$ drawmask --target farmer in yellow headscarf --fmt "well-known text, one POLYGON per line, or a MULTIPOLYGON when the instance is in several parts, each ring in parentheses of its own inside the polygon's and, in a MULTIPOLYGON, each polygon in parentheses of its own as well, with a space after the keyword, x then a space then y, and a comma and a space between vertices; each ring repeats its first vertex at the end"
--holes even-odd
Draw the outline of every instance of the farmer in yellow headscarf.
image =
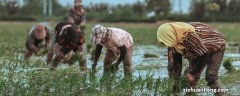
MULTIPOLYGON (((182 56, 183 56, 189 60, 189 69, 187 73, 186 72, 186 77, 188 81, 188 87, 191 88, 196 88, 197 82, 200 78, 200 76, 204 68, 207 67, 206 72, 206 78, 205 78, 208 84, 209 87, 213 89, 221 89, 220 85, 218 81, 218 72, 221 62, 222 61, 225 48, 225 41, 223 35, 217 30, 211 26, 207 25, 208 24, 194 22, 194 23, 173 22, 171 23, 166 23, 161 25, 158 29, 157 34, 157 38, 160 43, 162 43, 168 47, 168 66, 169 76, 176 78, 175 83, 173 89, 174 91, 178 91, 178 79, 179 79, 181 75, 182 61, 182 56)), ((222 92, 217 92, 216 95, 224 95, 224 93, 222 92)))

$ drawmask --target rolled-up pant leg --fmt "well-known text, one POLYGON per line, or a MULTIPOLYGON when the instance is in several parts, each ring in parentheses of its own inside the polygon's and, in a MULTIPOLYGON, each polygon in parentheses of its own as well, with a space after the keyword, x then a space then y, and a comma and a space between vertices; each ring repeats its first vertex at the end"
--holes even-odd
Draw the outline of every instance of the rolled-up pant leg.
MULTIPOLYGON (((210 57, 208 61, 209 62, 207 66, 205 78, 207 82, 208 86, 210 86, 210 88, 215 89, 219 89, 221 88, 220 83, 218 80, 218 73, 223 57, 224 53, 224 49, 220 50, 216 52, 210 54, 210 57)), ((222 95, 225 93, 221 92, 217 92, 216 94, 221 96, 222 95)))
POLYGON ((110 65, 115 61, 116 57, 112 51, 111 50, 107 50, 104 61, 104 74, 108 73, 109 71, 110 73, 110 65))
POLYGON ((127 75, 131 75, 131 71, 132 59, 133 50, 131 46, 130 48, 127 49, 127 52, 125 57, 123 61, 124 68, 124 72, 125 76, 127 75))

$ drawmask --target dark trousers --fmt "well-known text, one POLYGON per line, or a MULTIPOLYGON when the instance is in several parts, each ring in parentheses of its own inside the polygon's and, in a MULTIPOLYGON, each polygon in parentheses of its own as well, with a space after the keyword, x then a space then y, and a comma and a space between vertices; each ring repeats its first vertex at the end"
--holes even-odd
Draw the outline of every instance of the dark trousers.
POLYGON ((216 89, 220 86, 211 86, 213 85, 217 83, 218 83, 218 72, 223 58, 224 52, 225 49, 223 49, 221 50, 207 54, 208 55, 199 56, 201 57, 191 60, 190 61, 189 68, 189 72, 194 76, 195 80, 195 82, 193 82, 191 86, 196 86, 197 81, 200 79, 200 76, 205 67, 206 67, 206 70, 205 79, 209 87, 210 85, 211 89, 212 87, 216 89))
MULTIPOLYGON (((206 67, 206 75, 205 79, 207 83, 210 88, 215 89, 219 89, 221 88, 218 80, 218 73, 223 57, 225 49, 225 47, 224 45, 222 49, 215 52, 210 53, 200 56, 197 58, 190 60, 189 61, 189 69, 187 73, 189 73, 194 76, 194 81, 188 84, 188 87, 196 88, 197 83, 200 78, 201 74, 205 67, 206 67)), ((175 79, 175 83, 173 87, 173 91, 180 91, 178 90, 179 78, 181 77, 182 65, 182 58, 181 54, 177 53, 174 50, 174 48, 168 48, 168 69, 169 77, 175 79)))
MULTIPOLYGON (((131 68, 132 60, 132 56, 133 50, 132 52, 132 47, 130 48, 128 48, 127 51, 125 58, 123 60, 124 70, 124 74, 127 75, 131 74, 131 68)), ((106 73, 110 71, 110 67, 111 65, 117 58, 111 50, 107 50, 107 52, 105 56, 104 63, 104 73, 106 73)))

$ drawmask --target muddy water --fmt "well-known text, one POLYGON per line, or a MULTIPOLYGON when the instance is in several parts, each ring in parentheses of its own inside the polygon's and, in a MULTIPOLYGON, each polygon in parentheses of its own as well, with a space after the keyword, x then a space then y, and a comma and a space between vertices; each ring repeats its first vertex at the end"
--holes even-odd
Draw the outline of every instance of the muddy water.
MULTIPOLYGON (((135 77, 142 76, 152 75, 155 78, 164 78, 168 77, 167 66, 168 61, 167 60, 167 50, 166 48, 162 48, 155 46, 135 46, 134 49, 132 60, 132 66, 133 76, 137 76, 135 77), (153 54, 158 56, 159 57, 150 58, 146 58, 145 59, 144 54, 153 54)), ((224 59, 229 58, 231 58, 235 60, 235 61, 232 62, 233 66, 237 69, 240 69, 240 54, 236 53, 233 53, 225 52, 224 57, 224 59)), ((102 74, 103 68, 103 61, 105 52, 103 49, 103 51, 98 62, 98 67, 97 65, 98 73, 96 74, 100 75, 102 74)), ((35 67, 37 68, 25 69, 19 68, 19 70, 26 70, 24 71, 30 70, 28 71, 40 70, 49 69, 46 67, 48 66, 44 64, 41 66, 42 65, 35 67)), ((30 62, 39 62, 44 63, 46 59, 46 56, 42 57, 32 57, 30 60, 30 62)), ((87 57, 87 66, 90 70, 91 68, 92 60, 90 60, 90 54, 88 54, 87 57)), ((221 65, 219 72, 220 75, 224 75, 227 71, 221 65)), ((58 70, 67 68, 70 67, 65 64, 59 64, 58 69, 58 70)), ((188 62, 185 58, 183 61, 183 69, 188 66, 188 62)), ((118 72, 121 74, 123 73, 123 65, 121 64, 118 72)), ((78 64, 75 64, 72 66, 78 68, 78 64)), ((22 57, 22 54, 19 54, 19 57, 22 57)))
MULTIPOLYGON (((150 74, 155 78, 162 77, 160 78, 164 78, 168 77, 167 64, 167 49, 154 46, 139 46, 134 50, 133 61, 133 70, 134 68, 133 75, 136 76, 140 76, 138 75, 145 76, 146 76, 150 74), (144 58, 144 54, 154 54, 160 56, 156 58, 144 58)), ((238 90, 240 87, 240 81, 236 80, 232 80, 235 82, 230 82, 226 84, 223 85, 223 88, 229 89, 228 94, 233 95, 240 94, 240 93, 238 90)), ((235 69, 240 70, 240 55, 239 53, 235 53, 225 52, 223 60, 229 58, 233 59, 234 61, 231 62, 235 69)), ((221 65, 219 72, 219 76, 223 76, 232 75, 234 74, 226 74, 227 70, 221 65)), ((185 58, 183 61, 183 69, 188 66, 188 62, 185 58)), ((204 70, 201 77, 204 81, 204 78, 205 70, 204 70)), ((230 77, 229 80, 234 79, 234 77, 230 77)), ((203 85, 203 88, 206 88, 206 85, 203 85)), ((202 95, 208 95, 204 93, 203 93, 202 95)), ((226 82, 225 80, 224 82, 226 82)))
MULTIPOLYGON (((167 50, 166 48, 162 48, 155 46, 135 46, 134 49, 132 63, 132 68, 133 76, 135 77, 139 77, 139 76, 143 77, 151 75, 154 78, 166 78, 168 77, 167 64, 168 63, 167 58, 167 50), (153 54, 158 56, 159 57, 151 58, 146 58, 145 59, 144 54, 153 54)), ((224 59, 230 58, 235 60, 232 62, 233 66, 237 69, 240 69, 240 54, 236 53, 225 52, 224 57, 224 59)), ((237 82, 234 82, 227 84, 224 85, 224 88, 226 88, 230 90, 229 93, 238 94, 240 94, 240 92, 236 91, 240 88, 240 81, 238 81, 234 80, 237 82)), ((102 75, 103 69, 103 64, 104 52, 103 52, 98 63, 98 71, 97 75, 100 76, 102 75)), ((219 71, 219 75, 221 76, 225 76, 227 71, 228 70, 225 70, 223 66, 221 66, 219 71)), ((185 58, 183 61, 183 69, 188 66, 188 62, 185 58)), ((121 65, 118 72, 119 74, 123 75, 123 68, 122 63, 121 65)), ((90 60, 88 60, 88 68, 91 68, 92 61, 90 60)), ((204 70, 201 77, 204 81, 204 78, 205 70, 204 70)), ((206 85, 202 85, 204 89, 205 87, 206 89, 206 85)), ((86 57, 90 58, 90 54, 86 57)), ((233 78, 228 78, 231 79, 233 78)))
MULTIPOLYGON (((151 75, 154 78, 166 78, 168 77, 167 66, 167 50, 166 48, 162 48, 155 46, 135 46, 134 49, 132 63, 132 68, 133 76, 135 77, 139 77, 139 76, 143 77, 151 75), (145 59, 144 54, 153 54, 158 56, 159 57, 150 58, 146 58, 145 59)), ((19 66, 15 66, 18 67, 14 71, 23 75, 28 72, 36 72, 44 70, 49 70, 49 65, 44 64, 45 60, 46 60, 46 56, 42 56, 44 57, 32 57, 29 62, 33 63, 35 62, 39 62, 39 66, 33 65, 19 66)), ((229 58, 235 59, 232 63, 233 65, 236 69, 240 69, 240 54, 236 53, 225 52, 224 57, 224 59, 229 58)), ((240 94, 240 93, 236 90, 240 88, 240 81, 236 81, 228 84, 223 87, 232 90, 229 92, 233 93, 237 93, 240 94)), ((103 60, 105 55, 104 54, 105 51, 102 52, 97 68, 98 69, 97 74, 97 76, 101 76, 103 72, 103 60)), ((90 59, 91 55, 87 55, 87 66, 90 70, 91 68, 92 61, 90 59)), ((219 75, 221 76, 225 76, 227 71, 221 66, 219 71, 219 75)), ((57 70, 61 70, 64 69, 69 68, 69 66, 65 64, 59 64, 57 70)), ((121 65, 118 72, 121 75, 123 75, 123 68, 122 63, 121 65)), ((4 73, 8 74, 10 70, 2 68, 1 72, 4 73)), ((183 60, 183 70, 188 64, 187 60, 183 60)), ((73 70, 78 70, 78 64, 74 64, 71 68, 75 69, 73 70)), ((22 59, 23 55, 21 54, 20 53, 17 59, 22 59)), ((204 70, 203 73, 202 78, 204 78, 204 70)), ((23 65, 25 64, 20 64, 23 65)))
MULTIPOLYGON (((161 77, 162 78, 168 77, 167 66, 168 61, 167 60, 167 50, 166 48, 162 48, 155 46, 139 46, 135 48, 133 55, 133 75, 135 76, 152 74, 155 78, 161 77), (154 54, 158 56, 157 58, 144 58, 144 54, 154 54)), ((233 53, 225 52, 224 57, 224 59, 231 58, 235 60, 235 61, 232 62, 233 66, 237 69, 240 69, 240 54, 236 53, 233 53)), ((220 75, 222 75, 226 73, 227 71, 223 68, 225 67, 221 66, 219 72, 220 75)), ((185 58, 183 61, 183 69, 184 69, 188 66, 188 62, 185 58)))
MULTIPOLYGON (((132 60, 132 66, 133 76, 137 76, 135 77, 142 76, 151 75, 155 78, 160 78, 158 77, 164 78, 168 77, 167 66, 168 61, 167 60, 167 50, 168 49, 155 46, 135 46, 134 49, 132 60), (144 54, 153 54, 158 56, 159 57, 150 58, 146 58, 145 59, 144 54)), ((225 52, 224 57, 224 59, 229 58, 231 58, 235 60, 235 61, 232 62, 233 66, 237 69, 240 69, 240 54, 236 53, 233 53, 225 52)), ((103 50, 103 51, 98 62, 97 68, 98 70, 98 75, 101 75, 103 70, 103 60, 105 56, 105 50, 103 50)), ((46 56, 42 56, 44 57, 32 57, 29 61, 33 63, 36 62, 44 63, 46 59, 46 56)), ((47 69, 48 65, 44 64, 42 66, 42 64, 34 68, 28 69, 29 71, 38 70, 44 70, 45 68, 47 69)), ((91 68, 92 60, 90 60, 90 54, 88 54, 87 57, 87 66, 90 70, 91 68)), ((68 65, 64 64, 59 64, 58 69, 59 70, 64 69, 69 67, 68 65)), ((226 71, 223 67, 224 66, 221 66, 219 72, 220 75, 222 75, 227 72, 226 71)), ((188 66, 188 62, 185 58, 183 61, 183 69, 188 66)), ((119 74, 122 74, 123 72, 123 66, 121 63, 119 70, 119 74)), ((72 66, 78 68, 78 64, 75 64, 72 66)), ((23 57, 22 54, 19 54, 19 57, 23 57)), ((19 68, 19 70, 23 70, 25 69, 19 68)))

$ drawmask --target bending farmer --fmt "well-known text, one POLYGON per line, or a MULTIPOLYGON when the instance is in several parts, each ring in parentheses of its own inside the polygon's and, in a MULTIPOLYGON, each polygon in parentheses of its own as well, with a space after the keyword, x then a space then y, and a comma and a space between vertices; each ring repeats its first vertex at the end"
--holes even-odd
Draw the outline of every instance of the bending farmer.
POLYGON ((95 25, 92 30, 93 31, 92 36, 92 40, 91 38, 92 43, 96 44, 96 48, 94 62, 92 66, 92 69, 95 70, 96 68, 97 62, 101 53, 102 47, 106 47, 107 49, 107 50, 104 61, 104 74, 108 72, 112 69, 114 70, 112 71, 117 71, 120 63, 123 62, 124 68, 124 74, 126 75, 130 75, 131 73, 132 55, 133 49, 132 51, 133 44, 133 40, 131 34, 130 34, 124 30, 117 28, 112 28, 114 27, 109 28, 99 25, 95 25), (112 64, 118 56, 120 56, 115 64, 112 64))
MULTIPOLYGON (((207 81, 207 85, 211 87, 209 88, 215 89, 219 89, 221 88, 218 80, 218 72, 220 65, 222 61, 225 48, 225 41, 223 35, 224 34, 219 33, 219 31, 214 28, 213 27, 203 23, 198 23, 196 22, 192 23, 174 22, 172 23, 166 23, 161 25, 158 29, 157 34, 157 38, 160 43, 162 43, 168 47, 168 63, 169 61, 168 69, 170 77, 174 77, 175 79, 175 83, 173 89, 175 91, 176 91, 178 84, 178 79, 179 79, 181 75, 182 65, 182 56, 188 59, 189 61, 189 69, 186 75, 186 77, 188 81, 188 87, 196 88, 197 83, 204 68, 206 67, 206 75, 205 80, 207 81)), ((221 92, 217 92, 216 95, 223 95, 225 94, 221 92)))

